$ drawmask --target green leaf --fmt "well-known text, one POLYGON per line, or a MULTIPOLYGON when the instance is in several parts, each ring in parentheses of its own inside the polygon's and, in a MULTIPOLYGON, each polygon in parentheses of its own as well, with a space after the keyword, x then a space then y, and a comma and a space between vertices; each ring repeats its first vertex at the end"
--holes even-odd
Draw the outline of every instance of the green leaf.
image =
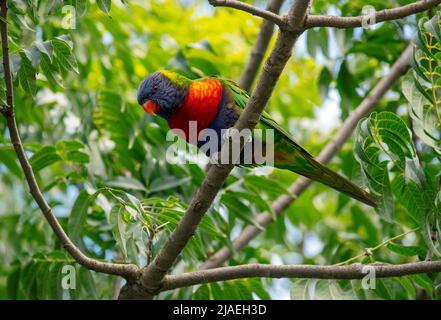
POLYGON ((126 193, 126 195, 129 200, 138 211, 138 212, 142 214, 144 211, 141 202, 134 196, 128 193, 126 193))
POLYGON ((89 296, 93 299, 98 299, 97 288, 91 271, 83 267, 80 267, 78 273, 78 281, 82 288, 85 292, 87 296, 89 296))
POLYGON ((195 292, 192 298, 195 300, 209 300, 210 298, 210 293, 208 285, 204 284, 203 283, 195 292))
POLYGON ((35 98, 36 90, 35 75, 35 71, 32 65, 31 61, 29 61, 25 54, 21 53, 21 67, 19 71, 19 75, 18 75, 20 83, 22 87, 27 93, 31 94, 32 97, 35 98))
POLYGON ((435 111, 432 107, 429 100, 417 89, 415 79, 409 74, 407 74, 402 81, 402 91, 409 103, 409 115, 411 116, 415 133, 425 144, 437 150, 441 151, 441 143, 436 137, 438 129, 436 127, 436 118, 435 111))
POLYGON ((9 274, 7 280, 7 288, 8 298, 12 300, 14 300, 18 299, 20 279, 21 267, 17 264, 9 274))
POLYGON ((402 278, 398 278, 401 284, 408 294, 410 299, 415 300, 416 298, 416 291, 414 286, 411 281, 409 277, 400 277, 402 278))
MULTIPOLYGON (((53 49, 51 41, 46 41, 44 42, 39 42, 35 43, 35 47, 49 59, 50 65, 53 61, 53 49)), ((38 59, 38 57, 34 52, 34 58, 37 57, 38 59)), ((32 61, 36 62, 35 59, 30 59, 32 61)))
POLYGON ((87 5, 88 1, 86 0, 74 0, 72 4, 75 6, 76 12, 79 17, 81 17, 86 13, 87 9, 87 5))
POLYGON ((403 92, 409 103, 409 113, 412 119, 413 127, 415 134, 426 144, 431 147, 439 154, 441 154, 441 143, 439 138, 441 134, 441 61, 441 43, 439 35, 439 16, 435 15, 431 20, 421 19, 418 24, 418 31, 414 41, 416 43, 411 62, 413 70, 409 72, 402 84, 403 92))
POLYGON ((63 297, 63 290, 61 285, 63 276, 62 269, 64 265, 64 263, 58 263, 53 265, 52 265, 49 270, 51 280, 49 282, 48 292, 49 296, 53 298, 54 299, 62 299, 63 297))
POLYGON ((229 193, 224 193, 222 196, 222 204, 228 209, 230 213, 246 222, 255 226, 261 230, 263 230, 263 227, 258 224, 252 216, 250 216, 250 211, 248 207, 239 199, 233 196, 229 193))
POLYGON ((434 289, 434 284, 432 280, 430 279, 428 275, 424 274, 416 274, 414 275, 410 275, 409 278, 415 282, 419 287, 423 288, 427 292, 429 296, 432 296, 434 289))
POLYGON ((427 194, 429 184, 421 167, 407 126, 398 116, 390 112, 382 112, 380 113, 372 113, 369 118, 360 121, 356 134, 357 138, 355 148, 356 159, 360 164, 367 181, 372 189, 380 196, 380 205, 377 210, 388 222, 393 222, 391 214, 394 210, 394 204, 393 195, 399 198, 412 215, 418 215, 432 209, 428 208, 427 204, 432 195, 427 194), (394 180, 390 182, 389 164, 394 164, 394 180), (383 160, 386 156, 388 160, 383 160))
POLYGON ((434 227, 435 227, 432 223, 431 219, 432 217, 430 213, 425 212, 421 216, 421 234, 425 242, 428 247, 432 252, 438 256, 441 256, 441 247, 440 242, 438 237, 436 240, 433 239, 432 234, 434 231, 434 227))
POLYGON ((240 291, 237 285, 238 282, 236 281, 225 281, 223 284, 223 291, 229 295, 228 299, 235 300, 242 300, 241 289, 240 291))
POLYGON ((229 293, 225 293, 220 283, 215 283, 217 282, 209 284, 211 293, 211 298, 217 300, 225 300, 229 299, 228 294, 229 293))
POLYGON ((214 49, 208 40, 205 39, 198 42, 191 43, 187 45, 188 48, 200 50, 211 52, 211 53, 216 54, 215 50, 214 49))
POLYGON ((158 178, 152 181, 152 182, 149 187, 149 191, 152 193, 171 189, 187 184, 191 181, 191 177, 178 178, 176 177, 171 176, 163 178, 158 178))
MULTIPOLYGON (((106 90, 101 90, 98 97, 99 110, 94 111, 94 122, 99 128, 106 131, 110 134, 110 138, 116 143, 117 147, 121 148, 121 152, 128 149, 129 141, 129 136, 132 131, 137 120, 136 119, 133 112, 124 112, 125 105, 120 95, 115 92, 106 90)), ((132 160, 130 157, 125 156, 119 159, 124 162, 132 160)), ((136 147, 136 142, 133 143, 136 147)))
POLYGON ((75 150, 74 150, 66 153, 65 158, 66 160, 74 162, 80 164, 85 164, 89 163, 89 155, 83 152, 75 150))
POLYGON ((369 246, 373 246, 377 245, 380 241, 380 237, 379 232, 376 226, 370 218, 367 212, 361 209, 359 206, 353 205, 351 208, 351 215, 354 225, 357 229, 356 230, 358 234, 363 235, 362 231, 359 229, 363 229, 366 231, 366 235, 367 241, 369 246))
POLYGON ((39 263, 35 263, 32 261, 25 266, 20 274, 20 282, 23 283, 23 290, 26 297, 31 298, 36 298, 36 271, 39 267, 39 263))
POLYGON ((393 293, 391 289, 390 289, 388 285, 389 283, 388 279, 376 279, 376 285, 375 289, 373 289, 378 296, 383 299, 390 300, 394 299, 393 298, 393 293))
POLYGON ((22 170, 20 166, 17 162, 17 157, 15 153, 12 148, 4 148, 0 147, 0 163, 3 163, 12 174, 21 179, 23 175, 22 170))
MULTIPOLYGON (((240 296, 241 301, 242 300, 251 300, 253 299, 252 292, 249 288, 247 281, 248 280, 242 279, 237 280, 224 282, 227 284, 231 284, 233 286, 240 296)), ((231 291, 231 288, 226 289, 231 291)))
POLYGON ((85 148, 85 146, 84 144, 77 140, 61 140, 57 142, 56 145, 57 150, 75 151, 81 149, 85 148))
POLYGON ((39 262, 39 266, 36 272, 36 290, 38 299, 43 300, 47 298, 48 293, 47 288, 50 281, 50 274, 49 270, 51 266, 44 262, 40 263, 39 262))
POLYGON ((72 49, 69 44, 68 40, 60 38, 55 38, 57 39, 52 40, 52 43, 56 57, 60 66, 67 71, 71 70, 78 74, 79 74, 78 66, 75 57, 72 52, 72 49))
POLYGON ((156 166, 155 165, 155 161, 151 161, 153 160, 146 157, 142 164, 142 176, 146 184, 149 185, 150 179, 153 173, 156 166))
POLYGON ((256 189, 260 191, 260 192, 264 192, 273 197, 277 197, 282 194, 289 194, 288 190, 276 181, 267 177, 261 176, 252 175, 248 175, 244 177, 244 183, 247 188, 252 189, 256 189))
POLYGON ((302 279, 293 281, 291 289, 291 299, 294 300, 351 300, 358 299, 354 291, 346 289, 344 291, 340 286, 337 281, 333 280, 302 279))
POLYGON ((40 64, 43 72, 49 82, 53 84, 58 86, 63 87, 62 81, 61 79, 60 72, 58 64, 57 65, 55 61, 52 63, 51 61, 47 56, 43 56, 40 64))
POLYGON ((86 219, 89 206, 90 206, 94 196, 90 196, 86 190, 81 190, 71 210, 68 221, 68 233, 73 241, 77 242, 80 238, 80 236, 83 230, 86 219))
POLYGON ((137 180, 133 178, 119 176, 121 177, 117 177, 113 180, 107 182, 108 185, 113 187, 117 187, 130 190, 135 190, 146 191, 146 189, 142 183, 137 180))
POLYGON ((406 246, 400 245, 392 242, 387 244, 387 248, 393 252, 394 252, 400 255, 405 256, 411 257, 412 256, 418 256, 424 253, 424 251, 422 248, 415 246, 406 246))
POLYGON ((318 33, 319 32, 314 29, 309 29, 307 32, 307 48, 308 52, 311 56, 315 56, 317 54, 317 50, 319 47, 318 33))
POLYGON ((120 205, 118 205, 113 207, 110 213, 109 218, 109 224, 111 227, 112 233, 123 255, 125 260, 127 260, 127 246, 126 241, 127 243, 128 235, 126 229, 126 225, 122 218, 123 207, 120 205))
POLYGON ((27 58, 31 63, 33 68, 36 70, 37 70, 41 60, 41 51, 34 45, 32 46, 26 47, 22 49, 27 58))
POLYGON ((336 82, 336 86, 342 98, 342 102, 341 103, 344 111, 348 112, 353 106, 357 104, 360 98, 356 90, 357 86, 357 81, 349 70, 346 59, 341 64, 337 75, 336 82))
POLYGON ((275 214, 274 213, 271 207, 271 203, 267 200, 263 198, 261 194, 257 192, 258 188, 251 190, 248 192, 236 192, 238 191, 233 192, 229 190, 227 191, 237 198, 246 200, 249 202, 250 206, 254 206, 261 212, 265 212, 265 211, 271 214, 275 214))
POLYGON ((70 51, 73 49, 73 42, 70 37, 69 35, 65 34, 66 35, 57 36, 52 42, 56 41, 60 41, 64 43, 69 47, 70 51))
POLYGON ((435 15, 428 21, 424 23, 424 27, 433 35, 437 38, 438 42, 441 42, 441 36, 440 19, 440 15, 438 14, 436 15, 435 15))
POLYGON ((320 97, 323 102, 326 99, 328 95, 329 87, 333 79, 332 75, 328 68, 327 67, 323 67, 320 73, 319 80, 318 79, 319 93, 320 97))
POLYGON ((109 14, 111 7, 111 0, 97 0, 97 4, 101 11, 103 11, 105 14, 109 15, 109 14))
POLYGON ((263 286, 262 281, 260 278, 251 278, 246 280, 246 284, 250 291, 255 293, 260 299, 265 300, 270 300, 271 298, 267 291, 265 290, 263 286))
POLYGON ((62 160, 61 156, 56 151, 55 147, 51 146, 46 146, 44 147, 43 147, 30 158, 30 163, 35 173, 36 172, 37 172, 44 168, 62 160))
POLYGON ((21 67, 21 55, 19 54, 11 54, 10 57, 10 67, 13 78, 17 78, 16 77, 21 67))

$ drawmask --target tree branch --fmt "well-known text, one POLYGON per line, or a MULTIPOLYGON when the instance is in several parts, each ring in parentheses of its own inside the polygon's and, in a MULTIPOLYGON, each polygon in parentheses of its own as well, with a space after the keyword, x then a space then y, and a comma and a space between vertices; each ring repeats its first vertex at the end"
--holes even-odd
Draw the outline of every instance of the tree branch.
POLYGON ((88 257, 81 252, 70 239, 63 229, 54 215, 51 208, 45 199, 36 181, 33 170, 28 160, 22 144, 14 113, 14 93, 10 65, 8 39, 7 10, 7 0, 1 0, 1 16, 0 27, 3 57, 4 79, 5 80, 7 104, 0 110, 6 119, 11 141, 19 160, 22 169, 26 178, 31 194, 54 232, 61 242, 68 253, 74 258, 76 262, 88 269, 103 273, 122 276, 128 280, 134 280, 138 274, 138 267, 131 265, 116 264, 99 261, 88 257))
MULTIPOLYGON (((259 33, 256 41, 253 47, 247 64, 242 74, 240 79, 239 84, 244 90, 249 91, 260 67, 262 63, 263 59, 268 47, 273 34, 274 28, 274 24, 269 20, 265 19, 261 24, 259 33)), ((266 10, 277 14, 279 12, 284 0, 269 0, 267 6, 266 10)))
MULTIPOLYGON (((352 133, 360 119, 369 114, 373 110, 384 95, 398 80, 408 69, 412 47, 410 44, 394 64, 387 75, 378 82, 368 95, 344 122, 334 137, 318 155, 317 160, 324 164, 328 163, 337 153, 352 133)), ((275 216, 280 216, 286 208, 290 206, 301 193, 310 185, 312 181, 304 177, 300 177, 289 188, 290 195, 283 195, 276 199, 271 206, 273 212, 275 216)), ((204 270, 220 266, 227 260, 232 257, 233 253, 228 247, 223 247, 200 266, 199 270, 204 270)), ((263 231, 255 226, 248 225, 242 232, 232 243, 235 250, 240 250, 248 244, 253 239, 263 231)), ((265 227, 273 222, 273 215, 265 212, 258 215, 256 221, 258 225, 265 227)))
POLYGON ((361 16, 347 17, 316 15, 310 15, 307 17, 306 26, 307 28, 320 27, 350 28, 361 27, 365 19, 371 20, 374 24, 385 21, 400 19, 421 12, 431 9, 441 3, 441 0, 422 0, 396 8, 377 11, 373 17, 369 17, 369 15, 361 16))
POLYGON ((274 23, 282 27, 286 27, 286 22, 284 18, 275 13, 268 10, 261 9, 240 1, 232 0, 207 0, 211 5, 215 7, 219 6, 222 7, 228 7, 236 9, 247 12, 255 16, 261 17, 274 23))
MULTIPOLYGON (((186 212, 151 264, 144 269, 140 280, 142 287, 153 295, 158 292, 166 274, 181 253, 183 249, 195 232, 197 227, 232 169, 234 164, 211 166, 205 179, 193 198, 186 212)), ((280 75, 291 55, 291 51, 297 39, 304 30, 304 23, 310 0, 297 0, 289 10, 287 23, 292 31, 280 30, 276 43, 265 64, 261 75, 244 111, 241 115, 235 127, 239 132, 243 129, 253 129, 258 122, 265 106, 271 95, 280 75)), ((130 292, 139 290, 134 286, 123 291, 121 298, 137 298, 130 292)), ((223 153, 225 148, 222 148, 221 153, 223 153)))
POLYGON ((424 273, 441 272, 441 260, 436 261, 425 261, 396 265, 380 264, 376 263, 364 265, 362 264, 353 264, 346 266, 340 266, 330 265, 326 266, 314 265, 280 265, 252 264, 211 269, 167 276, 161 289, 163 291, 199 284, 238 279, 255 277, 272 278, 302 278, 325 279, 361 279, 369 273, 374 274, 376 278, 395 277, 424 273))
MULTIPOLYGON (((370 22, 371 20, 375 24, 381 22, 400 19, 421 12, 431 9, 441 3, 441 0, 422 0, 410 4, 395 8, 378 11, 372 16, 368 15, 349 17, 343 17, 327 15, 308 15, 305 25, 306 28, 323 27, 348 28, 362 27, 365 20, 370 22)), ((266 10, 258 8, 240 1, 234 0, 209 0, 209 3, 214 6, 218 6, 234 8, 251 14, 263 18, 276 24, 282 29, 287 29, 289 26, 284 16, 281 16, 273 12, 267 8, 266 10)))

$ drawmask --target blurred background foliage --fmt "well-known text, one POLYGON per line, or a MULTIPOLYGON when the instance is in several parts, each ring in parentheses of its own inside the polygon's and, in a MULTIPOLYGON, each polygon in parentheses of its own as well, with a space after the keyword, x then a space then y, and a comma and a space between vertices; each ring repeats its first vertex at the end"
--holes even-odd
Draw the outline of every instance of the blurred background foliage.
MULTIPOLYGON (((136 102, 136 91, 141 80, 151 72, 165 68, 174 69, 191 77, 218 74, 238 81, 259 30, 260 20, 240 11, 223 8, 214 9, 205 1, 188 0, 126 1, 95 0, 47 1, 10 1, 10 37, 17 118, 26 150, 36 172, 38 181, 61 223, 84 252, 95 258, 144 265, 150 261, 180 218, 204 175, 203 164, 170 164, 165 161, 167 125, 163 120, 146 116, 136 102)), ((379 113, 371 115, 356 135, 357 163, 351 139, 330 165, 363 186, 368 186, 383 195, 387 205, 377 211, 347 198, 322 185, 314 184, 276 221, 227 263, 231 265, 257 262, 279 264, 336 264, 358 256, 353 262, 405 263, 437 256, 438 240, 430 235, 440 233, 439 210, 439 123, 427 129, 423 117, 439 108, 439 24, 437 19, 431 32, 437 43, 438 52, 427 53, 420 40, 417 61, 403 84, 397 83, 376 108, 379 113), (396 184, 377 183, 368 173, 397 180, 409 177, 398 163, 407 164, 403 149, 414 161, 413 171, 430 178, 431 186, 426 219, 415 220, 415 211, 403 199, 396 184), (435 83, 426 82, 423 54, 429 55, 437 66, 435 83), (381 154, 374 164, 364 162, 361 156, 386 145, 390 161, 381 154), (372 126, 388 116, 393 125, 381 131, 383 139, 372 139, 372 126), (386 139, 397 125, 406 139, 398 147, 386 139), (419 82, 429 89, 438 84, 434 101, 415 86, 419 82), (426 99, 422 104, 410 100, 417 91, 426 99)), ((418 31, 418 18, 430 16, 434 12, 380 25, 370 29, 311 29, 302 35, 267 107, 274 118, 315 156, 329 140, 342 122, 390 67, 418 31)), ((121 284, 120 279, 88 271, 77 265, 77 289, 62 290, 63 265, 75 263, 66 255, 30 196, 2 119, 0 127, 0 298, 20 299, 39 298, 89 299, 115 297, 121 284)), ((247 224, 256 224, 255 215, 269 209, 269 204, 297 178, 295 174, 280 170, 236 168, 174 268, 174 273, 194 270, 214 252, 231 241, 247 224)), ((268 280, 252 279, 198 286, 160 294, 158 298, 217 299, 287 299, 332 298, 389 299, 440 298, 440 277, 436 274, 377 280, 376 290, 362 290, 361 281, 268 280)), ((366 4, 379 10, 413 2, 407 0, 333 1, 315 0, 312 9, 317 14, 359 15, 366 4)), ((284 14, 293 1, 286 1, 281 9, 284 14)), ((255 6, 264 7, 265 1, 254 1, 255 6)))

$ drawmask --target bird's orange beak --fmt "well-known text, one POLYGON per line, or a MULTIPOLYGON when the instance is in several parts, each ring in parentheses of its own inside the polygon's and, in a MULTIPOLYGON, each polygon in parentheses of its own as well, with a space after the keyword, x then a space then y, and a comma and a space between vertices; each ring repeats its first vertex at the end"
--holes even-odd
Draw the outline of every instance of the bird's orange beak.
POLYGON ((156 115, 156 113, 159 109, 159 105, 153 101, 151 100, 149 100, 144 103, 143 107, 146 112, 151 115, 156 115))

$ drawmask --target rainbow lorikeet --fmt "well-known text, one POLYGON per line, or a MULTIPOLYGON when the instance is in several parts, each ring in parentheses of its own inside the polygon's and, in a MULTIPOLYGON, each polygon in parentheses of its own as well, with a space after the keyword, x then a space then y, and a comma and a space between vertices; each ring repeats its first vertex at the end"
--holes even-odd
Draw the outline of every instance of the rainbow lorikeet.
MULTIPOLYGON (((186 140, 201 147, 199 141, 195 143, 188 140, 189 126, 190 121, 196 122, 198 132, 209 127, 219 134, 219 141, 222 141, 221 131, 233 127, 244 109, 249 98, 248 94, 232 81, 216 77, 209 77, 193 80, 172 71, 164 70, 151 74, 142 81, 137 94, 138 103, 142 106, 146 112, 152 115, 158 115, 165 119, 172 130, 179 129, 185 133, 184 137, 186 140)), ((346 195, 372 206, 378 206, 375 198, 342 176, 318 162, 302 147, 295 142, 289 133, 276 123, 265 111, 262 115, 258 126, 264 129, 274 129, 273 145, 274 151, 274 167, 278 168, 287 169, 336 189, 346 195)), ((217 146, 220 150, 221 144, 217 146)))

